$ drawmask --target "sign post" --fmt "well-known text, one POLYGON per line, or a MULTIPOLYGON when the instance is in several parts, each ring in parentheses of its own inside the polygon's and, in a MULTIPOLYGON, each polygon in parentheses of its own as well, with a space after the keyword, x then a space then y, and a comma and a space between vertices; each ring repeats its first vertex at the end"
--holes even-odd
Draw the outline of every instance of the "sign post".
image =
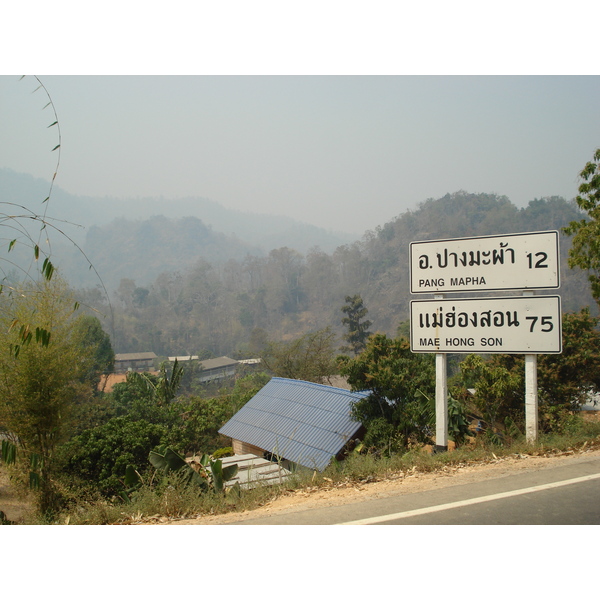
MULTIPOLYGON (((436 437, 435 452, 445 452, 448 448, 448 405, 447 382, 447 355, 444 353, 436 353, 435 357, 436 365, 436 388, 435 397, 436 419, 436 437)), ((443 300, 444 295, 436 295, 435 300, 443 300)))
POLYGON ((447 449, 448 431, 446 353, 491 353, 524 354, 526 387, 525 402, 527 441, 537 441, 538 417, 537 386, 537 354, 562 352, 561 302, 559 296, 534 296, 534 289, 560 288, 558 231, 525 233, 417 242, 410 243, 410 272, 411 294, 434 293, 434 300, 415 300, 410 303, 411 351, 436 353, 436 451, 447 449), (496 298, 485 297, 450 300, 445 299, 444 293, 501 291, 499 290, 523 290, 523 296, 496 298))
MULTIPOLYGON (((536 443, 538 436, 538 405, 537 382, 537 354, 525 354, 525 416, 526 438, 529 443, 536 443)), ((532 296, 534 292, 524 292, 523 296, 532 296)))

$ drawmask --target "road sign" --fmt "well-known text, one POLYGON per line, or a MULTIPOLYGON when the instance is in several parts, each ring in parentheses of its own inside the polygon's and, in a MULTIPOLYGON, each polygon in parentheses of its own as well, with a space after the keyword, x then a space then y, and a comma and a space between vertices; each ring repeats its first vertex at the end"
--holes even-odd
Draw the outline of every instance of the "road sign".
POLYGON ((561 305, 560 296, 522 296, 518 297, 497 298, 416 300, 411 302, 411 348, 412 352, 445 353, 480 353, 525 354, 558 353, 562 351, 561 305))
POLYGON ((550 289, 560 287, 559 274, 559 252, 558 231, 524 233, 418 242, 410 243, 410 269, 411 293, 430 293, 527 289, 550 289))

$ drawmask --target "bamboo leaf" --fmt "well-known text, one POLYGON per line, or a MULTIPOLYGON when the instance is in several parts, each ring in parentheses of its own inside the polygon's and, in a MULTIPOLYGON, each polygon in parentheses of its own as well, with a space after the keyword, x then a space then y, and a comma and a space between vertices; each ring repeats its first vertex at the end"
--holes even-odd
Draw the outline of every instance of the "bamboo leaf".
POLYGON ((46 128, 49 128, 58 124, 58 121, 55 121, 46 128))
POLYGON ((38 491, 40 487, 40 478, 39 474, 34 472, 30 472, 29 475, 29 483, 30 489, 38 491))
POLYGON ((51 336, 51 332, 43 328, 36 327, 36 342, 41 344, 43 347, 47 347, 49 345, 51 336))
POLYGON ((34 248, 34 256, 36 260, 39 258, 39 253, 40 251, 39 246, 35 245, 34 248))
POLYGON ((42 269, 42 273, 44 277, 49 281, 52 277, 55 270, 55 269, 49 258, 45 258, 43 264, 42 269))
POLYGON ((60 146, 60 144, 56 145, 52 150, 53 151, 57 150, 60 146))
POLYGON ((11 442, 7 440, 2 440, 2 451, 1 449, 2 456, 2 461, 8 465, 16 463, 16 445, 11 442))
POLYGON ((16 243, 16 239, 12 239, 9 244, 8 251, 10 252, 16 243))

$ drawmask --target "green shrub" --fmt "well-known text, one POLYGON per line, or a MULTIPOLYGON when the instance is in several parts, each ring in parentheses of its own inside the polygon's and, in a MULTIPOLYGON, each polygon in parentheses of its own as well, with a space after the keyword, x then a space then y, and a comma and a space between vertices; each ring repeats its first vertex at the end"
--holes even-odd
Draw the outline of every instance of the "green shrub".
POLYGON ((143 420, 132 421, 126 417, 115 417, 106 423, 84 432, 60 448, 60 459, 65 473, 91 483, 104 495, 118 494, 124 487, 126 469, 129 464, 135 465, 140 471, 148 470, 148 452, 169 441, 169 430, 163 425, 149 423, 143 420))
POLYGON ((212 453, 212 456, 214 460, 226 457, 234 456, 234 452, 232 447, 222 447, 224 448, 220 448, 212 453))

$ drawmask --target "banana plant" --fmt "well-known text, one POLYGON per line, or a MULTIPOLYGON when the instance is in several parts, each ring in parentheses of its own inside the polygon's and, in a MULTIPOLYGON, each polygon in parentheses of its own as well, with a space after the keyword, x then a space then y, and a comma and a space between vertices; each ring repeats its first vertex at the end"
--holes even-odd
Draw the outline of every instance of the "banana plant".
POLYGON ((143 479, 133 465, 129 464, 126 468, 125 479, 125 485, 126 489, 120 492, 119 495, 127 504, 131 503, 131 494, 140 489, 143 484, 143 479))
POLYGON ((178 473, 187 484, 195 484, 204 490, 211 489, 220 492, 224 490, 225 482, 235 477, 238 471, 238 465, 234 464, 223 468, 221 460, 212 460, 208 454, 196 456, 189 462, 167 446, 150 452, 149 459, 154 467, 166 474, 171 472, 178 473))

